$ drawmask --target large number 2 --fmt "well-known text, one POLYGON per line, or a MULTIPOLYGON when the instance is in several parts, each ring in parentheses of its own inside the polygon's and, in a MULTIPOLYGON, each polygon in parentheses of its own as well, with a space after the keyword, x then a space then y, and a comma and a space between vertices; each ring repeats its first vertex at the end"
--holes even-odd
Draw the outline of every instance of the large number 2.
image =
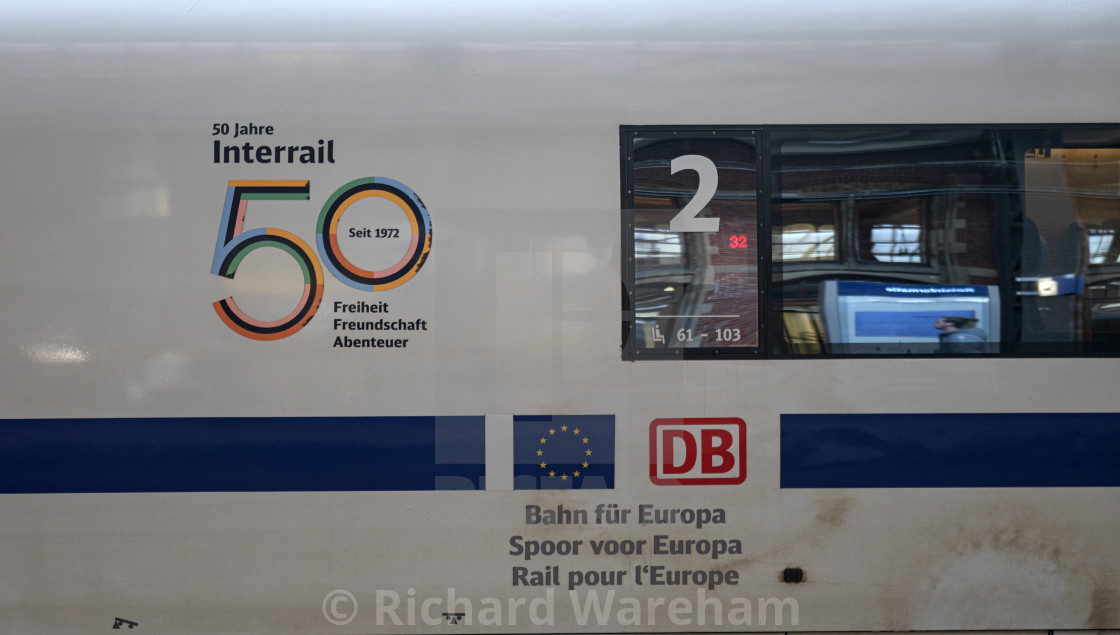
MULTIPOLYGON (((333 276, 355 288, 372 291, 386 290, 401 285, 415 275, 425 261, 431 247, 432 227, 429 214, 417 195, 406 186, 390 179, 375 177, 352 181, 338 189, 323 206, 317 226, 317 242, 333 276), (382 271, 368 271, 355 266, 343 256, 337 238, 338 220, 351 203, 365 197, 381 197, 395 203, 409 217, 412 233, 409 250, 396 264, 382 271)), ((289 315, 274 321, 262 321, 246 315, 231 297, 212 303, 220 318, 234 331, 246 337, 259 340, 276 340, 292 335, 306 325, 316 313, 323 295, 324 280, 320 261, 305 242, 287 231, 269 227, 243 230, 248 200, 309 200, 310 182, 305 180, 266 180, 244 181, 234 180, 229 183, 219 234, 212 264, 212 273, 233 279, 240 263, 250 251, 263 247, 275 247, 289 253, 302 268, 304 280, 304 292, 297 306, 289 315)))
POLYGON ((719 232, 719 217, 701 218, 697 217, 714 197, 718 187, 718 172, 715 163, 710 159, 701 155, 684 155, 672 159, 670 163, 670 173, 675 174, 682 170, 693 170, 699 174, 699 184, 693 197, 670 221, 669 232, 719 232))

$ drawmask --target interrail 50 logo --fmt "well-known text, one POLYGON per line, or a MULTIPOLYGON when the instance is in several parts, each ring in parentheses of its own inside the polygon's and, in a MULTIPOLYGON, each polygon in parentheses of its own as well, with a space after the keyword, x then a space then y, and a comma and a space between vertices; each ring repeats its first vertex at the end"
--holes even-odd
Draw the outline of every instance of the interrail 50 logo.
MULTIPOLYGON (((316 237, 323 264, 341 282, 357 290, 374 292, 392 289, 410 280, 426 261, 432 242, 432 225, 428 211, 418 196, 404 184, 381 176, 353 180, 336 190, 323 206, 318 219, 316 237), (343 255, 339 239, 339 219, 354 202, 366 198, 386 199, 404 211, 411 229, 410 243, 401 259, 388 268, 376 271, 364 269, 354 264, 343 255)), ((308 200, 310 196, 310 180, 229 180, 211 273, 232 279, 245 256, 257 248, 276 248, 291 255, 302 269, 304 288, 302 299, 288 316, 271 321, 254 318, 245 313, 231 296, 213 303, 218 316, 234 331, 248 338, 265 341, 283 339, 302 329, 316 314, 323 296, 324 278, 320 262, 306 242, 288 231, 271 227, 245 228, 244 223, 249 201, 308 200)), ((366 228, 354 234, 367 238, 399 237, 399 229, 377 228, 376 233, 366 228)))
POLYGON ((746 423, 740 418, 686 418, 674 419, 655 419, 650 425, 649 453, 651 482, 658 485, 701 485, 742 484, 746 478, 746 423))

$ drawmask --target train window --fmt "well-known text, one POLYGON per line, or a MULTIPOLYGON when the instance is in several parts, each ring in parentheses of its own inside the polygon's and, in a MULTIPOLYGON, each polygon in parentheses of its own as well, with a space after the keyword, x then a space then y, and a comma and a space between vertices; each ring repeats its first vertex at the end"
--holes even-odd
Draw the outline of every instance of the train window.
POLYGON ((836 235, 839 257, 827 267, 809 264, 780 248, 773 251, 771 319, 778 326, 771 353, 795 355, 993 355, 1120 354, 1120 264, 1112 240, 1120 223, 1120 129, 1100 127, 900 127, 779 127, 770 131, 771 214, 775 228, 805 223, 805 202, 828 203, 838 209, 836 235))
POLYGON ((995 226, 997 165, 983 158, 991 152, 991 141, 984 130, 900 129, 875 127, 776 130, 771 134, 773 191, 771 213, 777 226, 799 223, 807 200, 837 208, 839 255, 827 268, 788 260, 776 249, 772 282, 776 298, 771 307, 776 323, 782 326, 775 353, 812 354, 932 354, 941 348, 938 326, 942 317, 961 318, 954 339, 966 339, 979 352, 992 352, 1000 332, 991 323, 999 320, 998 269, 991 230, 995 226), (815 341, 806 347, 807 331, 815 341))
POLYGON ((756 178, 757 150, 755 133, 747 129, 623 129, 623 192, 626 287, 624 302, 623 354, 630 358, 675 358, 698 355, 733 355, 758 354, 760 341, 758 259, 760 254, 756 178))
POLYGON ((778 356, 913 355, 1118 355, 1120 344, 1120 127, 1103 125, 925 126, 765 126, 749 130, 623 127, 624 283, 624 356, 634 359, 678 356, 746 354, 778 356), (704 194, 705 168, 717 189, 704 194))

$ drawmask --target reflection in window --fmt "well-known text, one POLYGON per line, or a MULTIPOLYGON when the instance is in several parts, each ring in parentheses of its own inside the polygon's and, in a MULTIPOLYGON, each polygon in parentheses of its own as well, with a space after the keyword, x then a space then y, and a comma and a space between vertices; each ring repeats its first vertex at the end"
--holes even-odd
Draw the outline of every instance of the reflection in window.
POLYGON ((921 225, 872 225, 871 236, 871 254, 874 260, 881 262, 921 262, 921 251, 920 247, 921 225))
POLYGON ((1103 147, 1074 138, 1076 145, 1029 149, 1024 154, 1025 223, 1031 231, 1024 233, 1024 255, 1031 248, 1041 266, 1024 269, 1018 280, 1024 288, 1019 290, 1024 316, 1020 340, 1042 346, 1084 347, 1083 350, 1106 351, 1120 349, 1120 321, 1114 298, 1120 250, 1116 235, 1120 220, 1120 149, 1103 147))
POLYGON ((1117 255, 1111 253, 1115 237, 1115 230, 1110 228, 1100 228, 1090 227, 1088 230, 1089 264, 1094 265, 1116 264, 1118 261, 1117 255))
POLYGON ((711 343, 685 343, 690 334, 720 333, 726 316, 737 317, 760 299, 769 313, 767 351, 777 355, 907 355, 960 354, 1049 355, 1120 354, 1120 128, 1099 126, 1046 127, 1032 125, 985 128, 978 126, 772 126, 757 132, 770 157, 758 166, 761 198, 755 199, 755 163, 725 138, 700 151, 698 138, 659 137, 633 140, 633 270, 630 286, 636 336, 632 347, 636 354, 663 348, 711 347, 711 343), (711 156, 719 170, 719 193, 703 213, 721 220, 719 233, 668 233, 668 223, 696 189, 694 171, 669 172, 672 158, 692 154, 711 156), (770 230, 770 243, 749 242, 754 249, 771 247, 756 269, 754 256, 738 248, 734 238, 751 235, 759 222, 770 230), (978 351, 941 346, 950 334, 972 327, 986 334, 978 351), (754 271, 770 274, 769 286, 752 287, 754 271))
POLYGON ((1120 202, 1116 196, 1120 179, 1120 150, 1104 148, 1044 148, 1028 150, 1025 154, 1026 213, 1038 230, 1039 237, 1048 254, 1049 274, 1082 273, 1084 265, 1108 265, 1117 263, 1117 244, 1114 239, 1120 220, 1120 202))
POLYGON ((760 341, 757 190, 755 179, 756 150, 752 131, 730 131, 718 133, 706 129, 687 134, 664 134, 656 129, 648 136, 623 133, 629 177, 624 196, 632 194, 632 222, 627 222, 624 267, 630 266, 633 278, 625 281, 628 309, 632 310, 631 330, 624 329, 624 355, 663 357, 680 354, 685 349, 705 355, 708 349, 722 349, 732 354, 754 354, 760 341), (717 231, 700 231, 693 227, 671 231, 674 219, 690 217, 689 204, 700 206, 692 219, 715 222, 717 231), (678 159, 693 157, 698 168, 681 168, 678 159))
POLYGON ((917 199, 888 199, 884 200, 861 201, 857 208, 859 219, 859 252, 861 261, 896 263, 914 263, 919 264, 925 261, 922 245, 923 232, 921 222, 921 213, 917 199))
POLYGON ((783 204, 784 217, 789 220, 775 232, 775 238, 780 247, 779 258, 784 261, 828 261, 837 260, 835 220, 832 205, 783 204))
POLYGON ((831 225, 816 226, 806 223, 800 223, 784 226, 781 232, 781 259, 786 260, 835 260, 835 228, 831 225))
POLYGON ((772 138, 771 148, 777 149, 770 165, 778 165, 773 198, 782 244, 774 253, 775 323, 782 324, 782 352, 796 354, 934 354, 945 351, 937 322, 946 316, 974 318, 987 335, 978 352, 999 352, 1002 339, 998 258, 1004 253, 1002 244, 997 251, 997 225, 1003 212, 998 196, 1012 172, 993 158, 993 134, 981 129, 870 129, 836 128, 783 130, 772 138), (799 252, 785 243, 797 244, 799 224, 808 223, 811 229, 826 224, 808 214, 807 207, 828 208, 830 263, 806 262, 811 251, 799 252))
POLYGON ((670 264, 679 264, 681 260, 682 247, 680 234, 657 228, 636 228, 634 234, 634 241, 635 257, 647 265, 670 264))

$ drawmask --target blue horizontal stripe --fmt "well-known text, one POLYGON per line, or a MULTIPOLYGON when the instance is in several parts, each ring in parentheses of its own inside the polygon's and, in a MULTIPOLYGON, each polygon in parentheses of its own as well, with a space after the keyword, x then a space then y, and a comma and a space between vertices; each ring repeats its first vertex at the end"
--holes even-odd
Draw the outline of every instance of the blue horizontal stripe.
POLYGON ((0 420, 0 493, 183 492, 224 491, 343 491, 481 489, 484 484, 484 418, 480 416, 456 417, 126 418, 96 419, 40 419, 0 420))
POLYGON ((1057 414, 1033 413, 1025 414, 847 414, 781 415, 781 487, 792 488, 1113 487, 1120 483, 1120 413, 1091 413, 1057 414))

